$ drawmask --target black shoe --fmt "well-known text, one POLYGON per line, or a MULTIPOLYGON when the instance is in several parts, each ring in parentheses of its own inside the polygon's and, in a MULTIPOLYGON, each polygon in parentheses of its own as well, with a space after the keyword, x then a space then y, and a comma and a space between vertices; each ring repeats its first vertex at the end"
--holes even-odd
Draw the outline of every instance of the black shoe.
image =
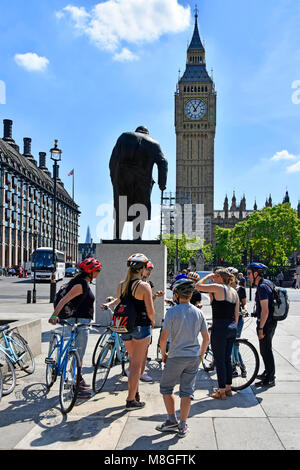
POLYGON ((241 374, 242 378, 246 378, 247 376, 247 371, 245 367, 243 369, 241 366, 241 374))
POLYGON ((233 369, 232 374, 232 378, 235 378, 239 376, 237 375, 239 375, 237 370, 235 369, 233 369))
POLYGON ((255 386, 258 387, 271 387, 275 386, 275 379, 273 380, 264 379, 260 381, 255 383, 255 386))
POLYGON ((264 372, 261 374, 257 375, 257 377, 256 378, 260 380, 265 380, 266 378, 266 373, 264 372))
POLYGON ((144 402, 139 402, 135 400, 129 401, 127 399, 126 404, 126 411, 132 411, 143 408, 144 407, 146 403, 144 402))
POLYGON ((140 399, 140 395, 138 391, 135 396, 135 400, 138 402, 142 401, 140 399))

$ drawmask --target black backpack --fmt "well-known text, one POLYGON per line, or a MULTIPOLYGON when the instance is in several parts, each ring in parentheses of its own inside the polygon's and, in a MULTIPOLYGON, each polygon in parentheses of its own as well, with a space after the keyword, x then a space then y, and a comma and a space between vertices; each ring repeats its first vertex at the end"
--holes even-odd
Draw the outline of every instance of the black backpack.
POLYGON ((267 280, 262 281, 272 289, 273 299, 273 307, 271 312, 273 320, 280 321, 284 320, 287 318, 289 310, 289 300, 287 290, 281 287, 277 287, 275 284, 267 280))
POLYGON ((113 324, 111 327, 112 330, 120 334, 128 333, 132 332, 135 326, 137 315, 135 307, 133 300, 133 296, 136 291, 137 287, 141 281, 138 281, 134 289, 134 293, 129 292, 127 295, 120 297, 120 303, 116 307, 114 311, 113 318, 112 317, 113 324))
MULTIPOLYGON (((58 318, 62 320, 67 319, 73 316, 76 316, 76 313, 79 307, 82 303, 83 301, 86 297, 88 291, 88 287, 84 283, 82 284, 83 288, 83 296, 76 308, 74 306, 71 301, 66 304, 59 313, 58 318)), ((71 281, 62 285, 56 294, 53 303, 55 309, 56 307, 60 301, 72 288, 75 284, 71 281)))

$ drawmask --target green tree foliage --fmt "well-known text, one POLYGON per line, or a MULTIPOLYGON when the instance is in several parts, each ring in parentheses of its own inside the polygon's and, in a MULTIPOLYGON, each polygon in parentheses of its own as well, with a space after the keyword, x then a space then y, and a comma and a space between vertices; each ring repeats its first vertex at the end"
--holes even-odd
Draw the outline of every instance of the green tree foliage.
POLYGON ((288 258, 294 250, 300 250, 300 233, 299 231, 300 221, 297 216, 297 212, 291 208, 289 204, 285 203, 272 207, 267 207, 260 211, 256 211, 251 214, 247 220, 239 223, 232 229, 216 228, 216 247, 214 251, 218 258, 223 257, 227 263, 240 265, 242 258, 242 251, 246 249, 248 252, 248 260, 251 246, 255 256, 259 256, 260 260, 271 266, 284 265, 288 264, 288 258))
POLYGON ((209 264, 212 262, 213 256, 212 248, 210 244, 204 245, 202 240, 198 238, 189 238, 184 234, 178 238, 176 242, 176 237, 173 233, 168 235, 164 235, 162 241, 167 247, 168 253, 168 264, 173 264, 176 259, 176 244, 178 248, 178 258, 182 263, 187 264, 192 255, 196 261, 197 253, 201 247, 205 258, 205 263, 209 264))

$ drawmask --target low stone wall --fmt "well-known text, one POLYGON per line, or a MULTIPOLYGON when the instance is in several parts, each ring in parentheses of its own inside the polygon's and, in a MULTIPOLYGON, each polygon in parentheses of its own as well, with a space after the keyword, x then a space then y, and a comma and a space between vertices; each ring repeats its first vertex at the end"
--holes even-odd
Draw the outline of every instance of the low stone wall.
POLYGON ((13 319, 8 320, 1 318, 0 325, 9 324, 11 325, 12 329, 14 329, 27 341, 30 348, 35 358, 42 353, 41 345, 41 341, 42 329, 41 320, 35 320, 37 319, 29 320, 20 320, 20 321, 13 319))

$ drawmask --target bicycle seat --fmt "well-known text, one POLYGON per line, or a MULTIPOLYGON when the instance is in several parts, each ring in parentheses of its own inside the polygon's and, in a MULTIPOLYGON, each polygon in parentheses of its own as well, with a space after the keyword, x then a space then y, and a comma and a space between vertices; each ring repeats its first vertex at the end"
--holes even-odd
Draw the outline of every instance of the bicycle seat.
POLYGON ((10 325, 6 324, 7 325, 0 326, 0 332, 2 332, 9 329, 10 327, 10 325))

